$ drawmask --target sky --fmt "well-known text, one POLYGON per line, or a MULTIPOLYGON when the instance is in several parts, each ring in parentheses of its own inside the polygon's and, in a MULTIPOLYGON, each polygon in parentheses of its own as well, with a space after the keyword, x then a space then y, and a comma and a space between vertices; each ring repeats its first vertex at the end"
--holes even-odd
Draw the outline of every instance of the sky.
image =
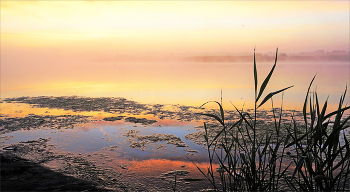
POLYGON ((222 1, 218 2, 210 1, 81 1, 1 1, 1 42, 4 47, 19 47, 24 49, 30 47, 40 48, 63 49, 72 52, 84 52, 111 53, 128 54, 153 52, 158 53, 207 52, 250 52, 256 46, 261 53, 275 50, 277 46, 284 52, 294 52, 315 51, 319 49, 330 50, 344 50, 349 51, 349 1, 222 1))
MULTIPOLYGON (((85 96, 89 92, 112 88, 110 84, 122 90, 139 89, 144 86, 148 90, 154 87, 168 87, 176 83, 166 75, 159 74, 170 73, 173 68, 152 69, 152 75, 159 75, 158 79, 150 76, 146 81, 148 68, 134 63, 130 69, 127 65, 116 63, 115 58, 153 56, 210 54, 224 52, 230 53, 251 52, 256 48, 257 52, 274 52, 278 46, 280 52, 292 53, 305 52, 341 50, 349 51, 349 1, 160 1, 1 1, 1 97, 47 94, 78 94, 80 93, 63 89, 78 90, 85 89, 85 96), (106 63, 118 66, 117 73, 113 76, 113 72, 106 63)), ((180 79, 188 79, 191 72, 178 72, 179 76, 169 75, 181 82, 195 86, 196 83, 187 83, 180 79)), ((203 79, 211 87, 219 87, 203 79)))

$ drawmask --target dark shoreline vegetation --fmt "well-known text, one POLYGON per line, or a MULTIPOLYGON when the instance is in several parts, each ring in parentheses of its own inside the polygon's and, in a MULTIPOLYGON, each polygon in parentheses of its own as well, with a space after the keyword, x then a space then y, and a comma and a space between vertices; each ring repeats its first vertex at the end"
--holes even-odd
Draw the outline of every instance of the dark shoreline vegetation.
MULTIPOLYGON (((1 191, 15 191, 31 190, 35 191, 62 190, 83 191, 172 191, 209 191, 210 186, 215 191, 341 191, 350 190, 350 165, 350 149, 348 127, 350 126, 348 112, 349 107, 343 107, 346 91, 340 98, 338 110, 326 114, 327 100, 322 107, 318 100, 316 91, 311 93, 310 89, 312 81, 306 93, 303 111, 287 110, 283 109, 283 104, 275 105, 271 99, 290 87, 268 94, 263 98, 264 91, 276 66, 277 58, 276 52, 275 65, 258 90, 256 59, 254 56, 255 102, 255 109, 224 110, 219 102, 214 102, 220 110, 198 107, 178 105, 144 104, 122 98, 101 97, 97 98, 72 96, 52 97, 47 96, 8 98, 0 100, 1 104, 23 104, 34 108, 48 110, 41 114, 29 114, 25 116, 7 116, 1 112, 0 121, 1 142, 12 139, 4 134, 22 130, 51 130, 60 131, 73 129, 79 125, 97 122, 108 123, 116 123, 121 122, 145 127, 150 126, 157 126, 161 129, 163 121, 169 120, 186 123, 195 123, 197 131, 185 135, 186 142, 176 135, 155 133, 142 136, 138 130, 125 130, 122 136, 128 138, 129 147, 142 151, 153 146, 161 148, 167 145, 187 152, 187 161, 199 166, 198 176, 186 176, 189 172, 182 166, 177 170, 170 170, 156 178, 165 185, 161 188, 150 188, 138 182, 124 178, 121 173, 110 168, 103 168, 82 155, 58 152, 50 142, 49 137, 15 143, 0 149, 1 161, 1 191), (188 141, 193 142, 207 149, 209 160, 196 158, 197 151, 190 148, 188 141), (204 169, 197 164, 208 161, 210 166, 204 169), (53 109, 64 110, 65 114, 50 113, 53 109), (43 171, 44 177, 30 177, 43 171), (54 165, 54 170, 45 169, 47 165, 54 165), (97 117, 91 114, 104 114, 109 115, 97 117), (271 109, 267 107, 271 100, 271 109), (43 181, 36 183, 36 179, 43 181)), ((101 153, 95 154, 99 159, 104 158, 114 163, 117 159, 108 159, 108 155, 101 153)), ((109 147, 108 151, 117 151, 119 147, 114 144, 109 147)), ((120 170, 128 170, 127 166, 116 163, 120 170)), ((13 112, 21 115, 21 110, 13 112)))
POLYGON ((343 116, 350 107, 343 107, 347 88, 341 96, 338 109, 326 115, 327 105, 327 99, 322 107, 319 103, 316 90, 311 94, 310 89, 316 75, 312 79, 308 89, 303 107, 303 124, 297 123, 293 114, 290 123, 282 122, 283 94, 280 112, 274 111, 273 96, 294 86, 292 86, 267 94, 264 99, 260 99, 272 75, 277 63, 277 50, 274 65, 258 90, 257 67, 254 49, 254 61, 255 107, 252 113, 240 110, 233 105, 241 117, 233 123, 227 123, 222 105, 218 102, 211 101, 218 104, 220 111, 219 115, 204 113, 199 114, 210 117, 217 121, 217 125, 221 131, 213 137, 209 127, 204 123, 205 132, 204 136, 206 143, 210 166, 205 170, 198 169, 207 179, 216 191, 341 191, 350 190, 350 138, 346 137, 345 129, 349 127, 348 123, 350 116, 343 116), (264 104, 271 99, 274 123, 273 129, 267 129, 256 121, 258 117, 257 109, 264 104), (295 155, 291 158, 292 162, 285 159, 291 154, 287 149, 292 149, 295 155), (213 163, 220 163, 219 170, 213 170, 213 163), (262 129, 266 130, 263 135, 258 135, 257 131, 262 129), (214 172, 219 171, 219 177, 214 172))

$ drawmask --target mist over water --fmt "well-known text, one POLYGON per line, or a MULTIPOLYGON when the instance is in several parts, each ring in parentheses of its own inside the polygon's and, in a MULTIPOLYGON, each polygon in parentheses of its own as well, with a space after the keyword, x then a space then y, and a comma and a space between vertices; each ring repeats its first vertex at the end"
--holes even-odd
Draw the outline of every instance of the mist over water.
MULTIPOLYGON (((32 65, 12 70, 10 66, 5 65, 2 69, 9 73, 2 74, 2 98, 28 96, 67 96, 72 95, 94 97, 122 97, 144 103, 177 104, 199 106, 207 101, 213 100, 220 101, 221 88, 223 93, 223 104, 225 108, 232 108, 230 102, 239 107, 251 108, 254 95, 253 80, 253 62, 240 63, 218 62, 125 62, 113 63, 107 62, 105 63, 93 63, 65 65, 52 67, 36 67, 32 65)), ((265 93, 276 91, 294 84, 294 87, 284 92, 284 108, 300 110, 309 84, 314 75, 316 75, 311 91, 317 91, 322 103, 329 95, 329 103, 332 108, 336 106, 340 96, 344 91, 349 81, 349 62, 282 62, 277 61, 277 65, 265 93)), ((257 62, 259 86, 272 68, 273 62, 257 62)), ((274 96, 275 105, 280 105, 281 95, 274 96)), ((264 107, 271 108, 270 104, 266 103, 264 107)))
MULTIPOLYGON (((119 191, 176 191, 207 191, 213 187, 198 170, 209 170, 209 163, 215 176, 224 172, 218 161, 209 161, 207 150, 216 149, 231 149, 238 158, 235 164, 239 171, 232 172, 239 177, 239 185, 245 185, 241 178, 247 179, 247 191, 250 184, 258 186, 261 172, 263 182, 268 184, 259 191, 270 190, 276 182, 265 178, 282 177, 274 172, 276 160, 293 132, 296 143, 285 151, 287 160, 280 161, 283 169, 292 161, 297 162, 301 154, 304 162, 312 161, 318 170, 306 175, 308 182, 334 171, 333 167, 321 173, 317 161, 324 159, 333 163, 339 161, 321 154, 336 146, 329 142, 328 150, 323 149, 328 141, 334 142, 338 134, 326 134, 328 125, 338 132, 337 126, 338 120, 332 117, 321 125, 323 112, 315 110, 316 118, 309 114, 304 121, 303 105, 309 85, 316 74, 309 96, 311 105, 315 102, 316 91, 320 107, 328 100, 327 113, 337 110, 339 100, 350 82, 349 43, 349 1, 259 1, 43 1, 1 1, 0 127, 0 155, 16 156, 58 172, 101 185, 102 189, 119 191), (257 64, 258 90, 274 64, 277 51, 277 65, 258 104, 270 93, 293 86, 278 94, 255 111, 254 60, 257 64), (300 137, 300 144, 315 142, 314 152, 299 153, 298 134, 308 135, 300 137), (315 133, 302 126, 316 119, 315 133), (247 117, 256 116, 249 131, 249 120, 240 124, 239 120, 247 117), (202 107, 207 101, 221 102, 225 112, 219 112, 217 103, 211 102, 202 107), (216 122, 219 118, 200 114, 219 115, 223 121, 216 122), (262 158, 255 155, 255 148, 259 154, 269 154, 262 158), (254 164, 254 157, 260 168, 256 171, 254 164), (249 173, 254 173, 253 180, 249 182, 249 173), (323 133, 327 142, 321 144, 323 133), (236 107, 246 113, 241 116, 236 107), (246 164, 242 163, 248 158, 252 159, 246 164), (291 132, 288 127, 294 122, 291 132), (250 134, 251 130, 253 134, 253 143, 250 134), (208 139, 213 141, 210 146, 208 139)), ((10 178, 3 174, 2 187, 13 186, 15 180, 20 178, 18 170, 4 166, 4 172, 10 173, 10 178)), ((50 187, 61 180, 53 177, 51 181, 41 179, 35 180, 36 189, 44 190, 45 183, 50 187)), ((350 132, 345 121, 341 126, 347 127, 342 133, 339 146, 343 145, 350 132)), ((350 99, 348 90, 342 108, 349 105, 350 99)), ((230 158, 225 157, 224 164, 231 170, 230 158)), ((28 191, 26 178, 18 181, 28 191)), ((350 115, 349 111, 345 111, 345 120, 350 115)), ((291 175, 288 169, 285 180, 291 175)), ((296 163, 288 167, 294 170, 296 163)), ((313 170, 304 167, 299 170, 313 170)))

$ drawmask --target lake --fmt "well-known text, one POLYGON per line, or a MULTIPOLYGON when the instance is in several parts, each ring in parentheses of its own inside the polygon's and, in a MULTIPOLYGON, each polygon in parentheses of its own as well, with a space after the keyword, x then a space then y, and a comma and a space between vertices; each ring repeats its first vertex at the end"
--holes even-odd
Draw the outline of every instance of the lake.
MULTIPOLYGON (((77 167, 82 171, 86 171, 86 165, 77 162, 77 158, 82 158, 105 171, 97 176, 96 181, 109 180, 109 187, 115 187, 113 177, 132 184, 129 189, 137 189, 169 191, 174 183, 174 170, 182 170, 177 187, 183 191, 192 191, 211 188, 211 186, 200 173, 194 163, 204 171, 208 165, 207 153, 203 137, 203 122, 213 122, 208 118, 199 117, 196 112, 214 113, 213 109, 217 109, 217 105, 209 105, 204 109, 198 107, 206 102, 214 100, 220 101, 222 88, 224 107, 230 120, 237 120, 238 114, 234 112, 230 100, 237 107, 247 110, 253 108, 253 65, 245 63, 120 63, 116 64, 103 63, 99 64, 89 64, 85 70, 72 67, 70 76, 59 76, 65 67, 59 68, 56 72, 39 69, 28 74, 28 81, 21 79, 17 82, 11 82, 10 72, 2 77, 5 89, 2 93, 0 138, 2 151, 10 151, 12 145, 27 152, 14 151, 17 155, 33 160, 42 159, 42 164, 54 170, 73 170, 71 166, 77 167), (23 89, 9 89, 11 83, 15 86, 23 80, 23 89), (35 97, 42 95, 46 97, 35 97)), ((329 109, 336 109, 339 98, 349 81, 349 64, 344 62, 326 63, 315 63, 278 63, 270 82, 265 92, 272 92, 294 84, 294 87, 285 91, 283 105, 286 114, 285 119, 289 120, 292 113, 299 119, 306 92, 312 77, 317 74, 311 91, 317 90, 321 104, 329 96, 329 109)), ((258 64, 259 85, 274 64, 269 63, 258 64)), ((266 102, 259 113, 264 121, 271 121, 271 102, 266 102)), ((274 98, 274 107, 280 107, 281 94, 274 98)))
MULTIPOLYGON (((2 87, 1 98, 28 96, 68 96, 72 95, 96 97, 122 97, 143 103, 176 104, 195 106, 201 106, 205 101, 215 100, 219 102, 222 88, 224 108, 232 108, 230 101, 234 104, 241 107, 244 103, 247 108, 253 108, 252 100, 254 96, 253 69, 253 62, 249 63, 181 62, 172 62, 156 63, 144 62, 96 63, 92 62, 71 64, 60 63, 50 67, 43 66, 33 63, 20 67, 13 65, 2 65, 2 87)), ((294 63, 277 61, 277 65, 265 93, 272 92, 293 85, 295 86, 284 93, 284 104, 285 108, 300 110, 306 94, 307 89, 314 75, 317 75, 310 91, 316 90, 322 103, 329 95, 329 106, 335 108, 340 96, 344 91, 349 81, 349 75, 350 67, 348 62, 304 62, 294 63)), ((259 87, 272 67, 273 63, 261 63, 257 60, 258 76, 259 87)), ((275 96, 275 103, 279 105, 281 96, 275 96)), ((270 109, 270 104, 263 106, 270 109)))

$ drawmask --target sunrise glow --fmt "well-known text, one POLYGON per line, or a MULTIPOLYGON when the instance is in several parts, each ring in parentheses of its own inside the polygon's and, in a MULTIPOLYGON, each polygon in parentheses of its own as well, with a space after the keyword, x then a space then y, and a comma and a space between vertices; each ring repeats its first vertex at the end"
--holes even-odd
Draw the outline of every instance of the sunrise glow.
MULTIPOLYGON (((223 1, 219 2, 209 1, 165 1, 144 1, 138 2, 126 1, 1 1, 1 97, 48 95, 117 96, 127 96, 131 98, 155 98, 161 92, 167 92, 161 100, 178 101, 190 100, 194 103, 194 93, 187 97, 182 94, 201 89, 199 95, 213 95, 207 98, 216 98, 219 89, 251 89, 251 78, 240 72, 238 77, 235 71, 226 70, 221 76, 221 67, 214 71, 203 66, 199 67, 195 64, 192 68, 187 65, 178 63, 183 58, 188 56, 247 53, 251 56, 255 47, 259 53, 274 52, 278 46, 281 53, 292 53, 341 50, 349 53, 349 1, 321 1, 317 2, 289 1, 280 2, 272 1, 223 1), (240 82, 235 83, 233 75, 239 79, 245 79, 244 83, 240 82), (219 78, 207 78, 215 73, 219 78), (152 66, 144 65, 144 62, 151 62, 152 66), (209 94, 213 90, 217 92, 209 94)), ((237 98, 244 97, 237 94, 237 98)))
POLYGON ((287 0, 283 1, 231 0, 175 0, 169 1, 95 0, 0 0, 0 137, 1 191, 204 191, 350 191, 350 149, 350 106, 350 0, 287 0))
POLYGON ((217 52, 222 51, 236 52, 241 51, 251 51, 252 46, 258 45, 261 50, 268 51, 278 46, 282 47, 293 42, 297 43, 299 47, 293 46, 284 49, 289 52, 299 52, 302 46, 304 51, 313 51, 318 48, 329 49, 348 49, 349 2, 345 1, 329 2, 325 1, 319 2, 242 2, 238 1, 228 2, 127 2, 113 1, 98 2, 82 1, 66 2, 54 1, 20 2, 2 1, 1 6, 1 29, 3 46, 36 46, 53 47, 72 46, 78 50, 80 40, 83 44, 96 45, 98 47, 88 49, 104 48, 104 51, 114 46, 114 51, 118 50, 127 53, 153 51, 171 52, 176 51, 191 51, 195 48, 196 52, 205 51, 217 52))

